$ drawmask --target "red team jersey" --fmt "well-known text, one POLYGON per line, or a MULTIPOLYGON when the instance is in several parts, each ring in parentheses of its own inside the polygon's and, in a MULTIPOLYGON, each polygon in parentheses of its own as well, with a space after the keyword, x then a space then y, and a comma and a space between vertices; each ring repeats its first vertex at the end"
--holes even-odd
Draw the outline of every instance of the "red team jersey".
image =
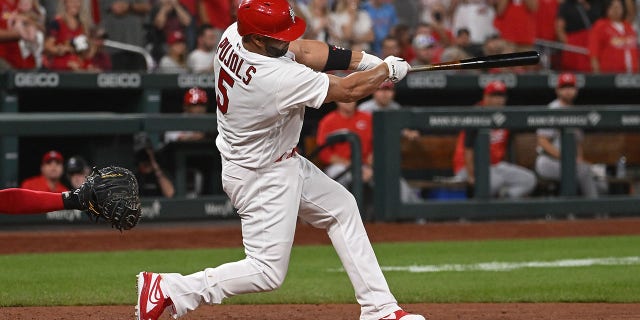
MULTIPOLYGON (((227 0, 211 0, 203 2, 206 12, 206 13, 209 18, 209 23, 215 28, 223 30, 233 23, 231 12, 231 1, 227 0)), ((233 4, 236 4, 235 0, 233 4)))
POLYGON ((535 14, 536 24, 535 22, 536 36, 537 38, 554 41, 556 37, 555 22, 557 14, 558 8, 558 0, 539 0, 538 8, 535 14))
POLYGON ((53 189, 49 189, 47 181, 43 176, 36 176, 27 179, 21 183, 21 188, 26 189, 34 190, 36 191, 55 192, 59 193, 64 192, 69 190, 65 186, 58 182, 53 189))
MULTIPOLYGON (((48 37, 54 37, 56 41, 56 44, 61 44, 70 42, 74 38, 85 33, 82 25, 75 29, 72 29, 68 26, 63 18, 58 17, 52 22, 48 31, 48 37)), ((70 70, 69 63, 73 61, 77 63, 82 67, 86 67, 87 65, 78 55, 70 53, 60 56, 53 56, 50 61, 50 68, 54 70, 70 70)))
POLYGON ((535 13, 530 11, 526 6, 522 0, 511 0, 503 13, 494 19, 494 25, 499 31, 501 35, 505 40, 522 45, 532 45, 534 42, 536 34, 536 30, 535 13))
POLYGON ((600 72, 609 73, 638 73, 638 59, 637 38, 636 33, 628 22, 621 22, 622 30, 616 28, 611 20, 604 18, 598 20, 593 26, 589 34, 589 44, 590 56, 598 59, 600 66, 600 72))
MULTIPOLYGON (((327 114, 319 123, 317 134, 317 145, 319 146, 325 143, 327 135, 340 130, 348 130, 355 133, 360 137, 362 150, 363 163, 368 163, 366 161, 372 152, 372 139, 373 135, 372 126, 372 116, 368 113, 356 110, 354 116, 350 118, 345 117, 336 111, 327 114)), ((335 154, 344 159, 350 159, 351 155, 351 150, 348 142, 333 145, 324 149, 320 153, 320 160, 327 165, 330 161, 331 155, 335 154)))
MULTIPOLYGON (((494 129, 490 131, 490 144, 489 148, 491 165, 497 164, 503 160, 505 155, 508 142, 509 131, 505 129, 494 129)), ((465 147, 466 130, 459 133, 454 154, 453 165, 454 173, 458 173, 461 169, 465 168, 465 160, 464 153, 466 146, 465 147)))

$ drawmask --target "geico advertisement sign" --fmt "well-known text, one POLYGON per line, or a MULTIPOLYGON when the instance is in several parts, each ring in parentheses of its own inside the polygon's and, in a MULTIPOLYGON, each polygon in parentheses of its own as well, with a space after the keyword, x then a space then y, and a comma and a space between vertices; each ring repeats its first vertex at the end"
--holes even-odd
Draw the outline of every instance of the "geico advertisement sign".
POLYGON ((14 85, 17 87, 58 87, 60 82, 59 75, 56 73, 17 73, 14 77, 14 85))
POLYGON ((618 88, 639 88, 640 86, 640 75, 617 75, 615 78, 615 87, 618 88))
POLYGON ((447 80, 446 75, 442 74, 429 74, 429 75, 422 73, 411 73, 407 78, 407 85, 410 89, 431 88, 445 88, 447 85, 447 80))
POLYGON ((101 88, 139 88, 141 85, 141 75, 136 73, 106 73, 104 74, 99 74, 97 78, 97 86, 101 88))
POLYGON ((215 77, 211 74, 182 74, 178 76, 178 86, 181 88, 189 88, 193 87, 208 88, 215 88, 215 77))

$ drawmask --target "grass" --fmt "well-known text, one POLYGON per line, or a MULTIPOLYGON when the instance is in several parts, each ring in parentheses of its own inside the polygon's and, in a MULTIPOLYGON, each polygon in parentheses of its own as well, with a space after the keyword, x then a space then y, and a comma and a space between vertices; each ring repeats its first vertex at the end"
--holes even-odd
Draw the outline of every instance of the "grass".
MULTIPOLYGON (((192 273, 203 269, 243 258, 243 250, 239 248, 225 249, 124 251, 116 252, 34 254, 0 255, 0 306, 96 305, 135 304, 135 275, 141 271, 192 273)), ((387 271, 385 275, 397 299, 403 303, 430 302, 640 302, 640 264, 576 267, 527 268, 499 272, 481 271, 414 273, 403 271, 387 271)), ((640 236, 611 237, 443 242, 417 243, 383 243, 374 246, 381 266, 394 266, 458 264, 470 264, 495 261, 504 262, 547 261, 574 259, 640 256, 640 236)), ((346 274, 334 270, 342 268, 340 262, 331 246, 296 246, 293 251, 288 276, 282 288, 274 292, 246 295, 230 298, 227 303, 247 304, 268 303, 355 303, 354 293, 346 274)))

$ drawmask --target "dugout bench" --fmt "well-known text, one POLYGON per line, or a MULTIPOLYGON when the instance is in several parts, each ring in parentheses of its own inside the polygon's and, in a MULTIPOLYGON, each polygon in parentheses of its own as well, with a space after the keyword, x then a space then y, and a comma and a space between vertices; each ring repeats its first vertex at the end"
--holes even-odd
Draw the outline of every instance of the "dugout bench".
MULTIPOLYGON (((640 106, 586 106, 554 111, 544 107, 524 107, 496 109, 478 108, 412 108, 374 113, 374 178, 376 182, 374 196, 376 219, 385 221, 415 219, 435 220, 439 219, 493 217, 537 217, 557 214, 604 213, 608 212, 634 214, 639 213, 640 197, 631 194, 602 197, 598 199, 588 199, 578 196, 575 175, 575 138, 572 127, 588 130, 636 131, 640 130, 640 106), (400 203, 398 178, 402 175, 400 132, 402 128, 420 129, 427 132, 448 132, 474 128, 480 130, 475 149, 476 184, 473 198, 465 201, 428 201, 416 204, 400 203), (515 200, 491 198, 489 194, 489 128, 505 128, 515 131, 531 131, 545 127, 556 127, 562 130, 562 177, 559 188, 559 196, 552 198, 530 198, 515 200)), ((635 146, 628 150, 636 156, 635 146)), ((611 157, 620 156, 612 153, 611 157)))
MULTIPOLYGON (((469 193, 469 187, 466 182, 453 179, 452 161, 457 141, 458 132, 446 133, 432 133, 424 135, 413 141, 402 139, 401 144, 401 166, 403 175, 412 187, 421 189, 428 197, 429 191, 435 196, 442 195, 441 199, 446 199, 447 193, 454 198, 462 192, 469 193), (444 190, 441 194, 437 190, 444 190)), ((640 168, 640 132, 633 133, 627 132, 585 132, 584 147, 585 159, 594 164, 606 165, 606 181, 609 186, 609 194, 628 194, 632 192, 634 179, 630 176, 622 178, 616 177, 615 169, 617 162, 622 156, 626 157, 627 165, 632 168, 640 168)), ((535 168, 537 138, 535 132, 511 132, 510 143, 506 160, 531 170, 535 172, 535 168)), ((558 196, 560 189, 559 182, 537 177, 537 186, 532 196, 558 196)))

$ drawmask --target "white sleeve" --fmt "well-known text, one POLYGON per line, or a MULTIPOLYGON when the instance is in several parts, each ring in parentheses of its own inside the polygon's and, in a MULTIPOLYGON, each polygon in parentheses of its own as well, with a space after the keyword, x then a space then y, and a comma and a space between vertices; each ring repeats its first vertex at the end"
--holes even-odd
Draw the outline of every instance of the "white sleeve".
POLYGON ((286 74, 280 78, 280 82, 276 87, 276 97, 278 112, 285 113, 292 108, 297 108, 305 106, 315 108, 320 108, 324 101, 327 95, 329 87, 329 78, 327 74, 315 71, 303 65, 293 62, 297 67, 291 68, 287 68, 286 74))

